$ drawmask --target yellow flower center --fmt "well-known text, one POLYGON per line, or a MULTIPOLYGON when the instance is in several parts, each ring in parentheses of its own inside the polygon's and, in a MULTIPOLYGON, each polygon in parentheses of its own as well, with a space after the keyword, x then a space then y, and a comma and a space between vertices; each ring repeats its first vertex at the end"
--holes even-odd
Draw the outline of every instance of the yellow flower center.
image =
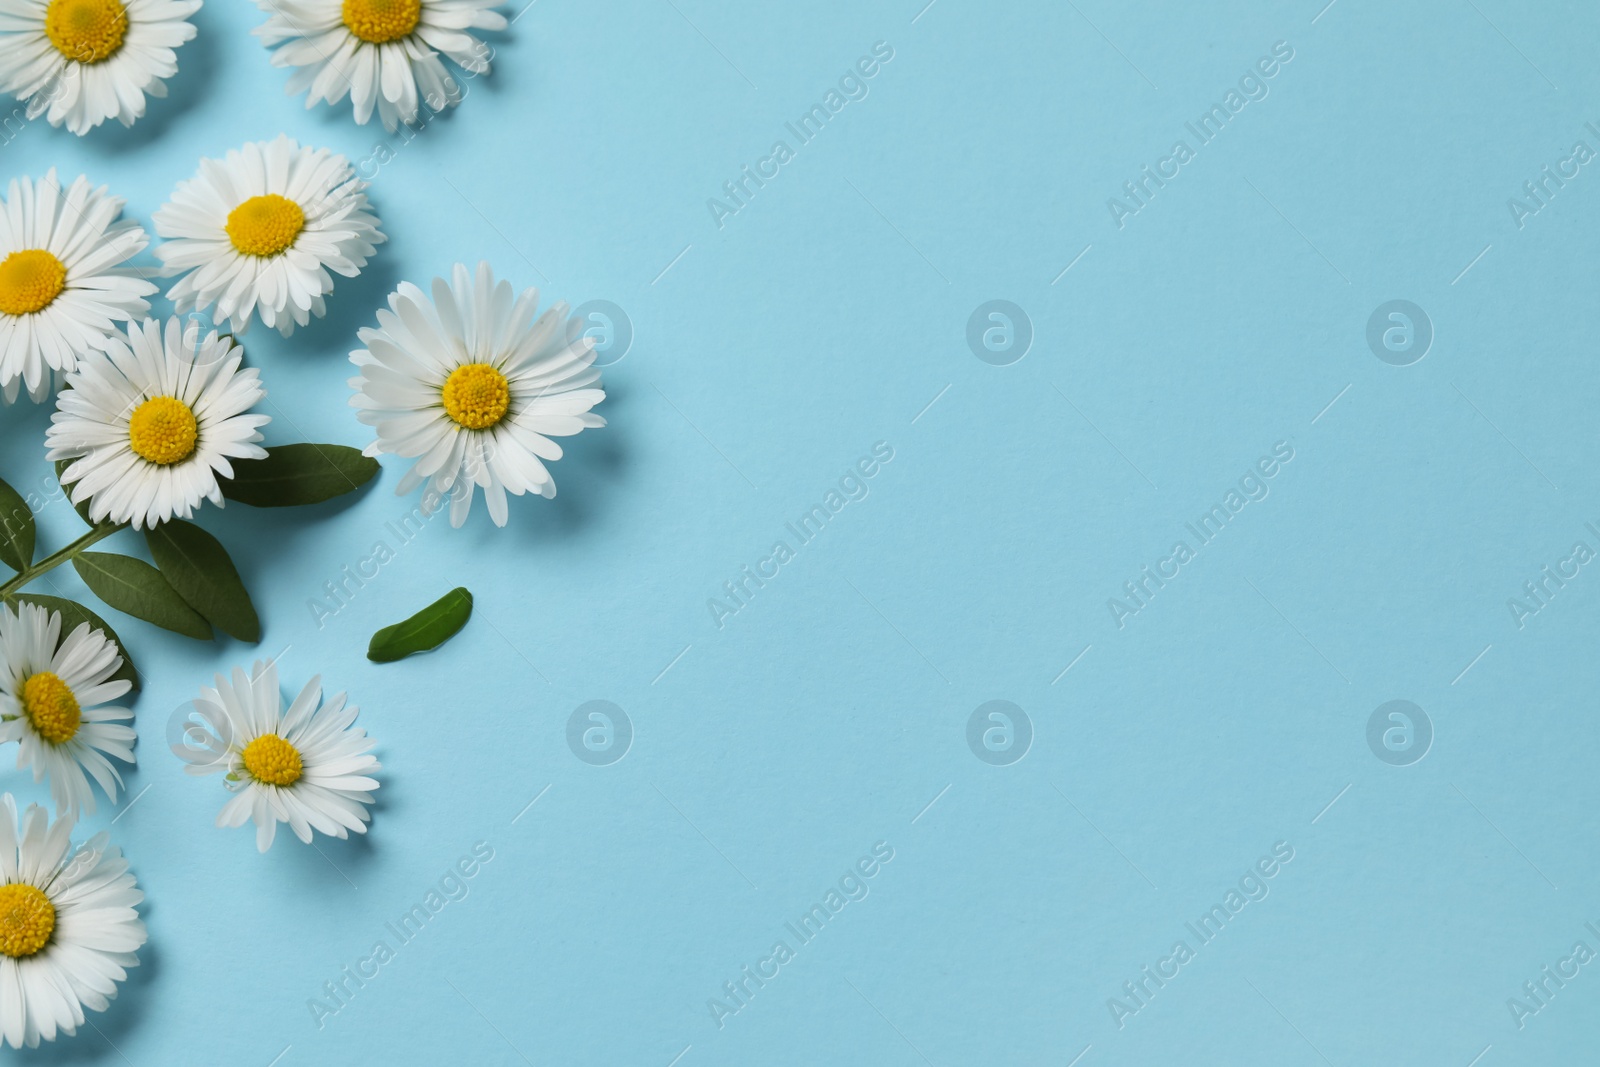
POLYGON ((243 750, 242 757, 245 768, 252 777, 265 784, 282 787, 293 785, 303 774, 302 758, 296 747, 274 734, 263 734, 252 741, 243 750))
POLYGON ((0 311, 8 315, 18 316, 38 312, 49 306, 65 289, 66 267, 55 255, 42 249, 29 249, 10 253, 0 264, 0 311))
POLYGON ((368 43, 381 44, 393 41, 410 35, 420 22, 422 11, 422 0, 343 0, 341 11, 343 23, 354 36, 368 43))
POLYGON ((66 59, 85 64, 96 64, 109 58, 122 48, 129 23, 126 7, 118 0, 50 0, 45 15, 45 29, 50 42, 66 59))
POLYGON ((129 439, 132 450, 144 460, 167 467, 186 459, 195 451, 198 434, 197 422, 194 413, 187 404, 173 397, 157 396, 146 400, 135 409, 129 420, 129 439))
POLYGON ((51 744, 59 745, 71 739, 77 733, 81 720, 81 712, 79 704, 71 689, 55 674, 47 671, 34 674, 24 682, 22 694, 22 707, 34 731, 51 744))
POLYGON ((224 227, 234 248, 242 254, 259 257, 278 256, 292 246, 305 225, 304 212, 296 202, 277 194, 265 194, 247 199, 231 210, 224 227))
POLYGON ((510 402, 509 380, 498 370, 486 363, 472 363, 460 366, 450 373, 442 389, 442 397, 445 411, 452 420, 466 429, 481 430, 492 427, 501 421, 507 413, 510 402))
POLYGON ((30 884, 12 883, 0 886, 0 953, 13 959, 32 956, 48 945, 56 924, 56 909, 44 892, 30 884))

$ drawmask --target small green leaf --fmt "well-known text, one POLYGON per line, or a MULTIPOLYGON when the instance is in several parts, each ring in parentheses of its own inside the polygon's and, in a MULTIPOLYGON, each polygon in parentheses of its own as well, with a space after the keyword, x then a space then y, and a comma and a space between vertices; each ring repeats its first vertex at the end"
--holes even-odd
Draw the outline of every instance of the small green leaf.
POLYGON ((370 641, 367 657, 374 662, 391 662, 415 653, 430 651, 445 643, 463 628, 472 614, 473 598, 467 589, 458 587, 406 620, 379 630, 370 641))
MULTIPOLYGON (((55 461, 54 465, 57 479, 61 483, 65 499, 72 501, 72 488, 61 480, 65 471, 75 461, 63 459, 55 461)), ((91 518, 89 508, 89 499, 78 502, 73 502, 72 505, 85 523, 91 526, 97 525, 91 518)))
POLYGON ((207 620, 233 637, 253 643, 260 640, 260 623, 247 591, 224 547, 210 534, 198 526, 180 519, 174 519, 145 530, 146 541, 161 574, 185 601, 207 620))
POLYGON ((0 481, 0 560, 17 572, 22 572, 32 561, 35 543, 35 525, 32 511, 22 496, 4 481, 0 481))
POLYGON ((234 477, 220 482, 225 498, 256 507, 300 506, 318 503, 354 491, 378 473, 379 465, 377 461, 348 446, 303 443, 277 446, 268 449, 268 457, 260 460, 238 460, 233 463, 234 477))
POLYGON ((140 689, 140 678, 131 657, 115 631, 99 616, 84 606, 59 597, 35 594, 15 594, 14 599, 21 602, 33 604, 46 610, 59 612, 62 616, 61 636, 65 637, 80 624, 86 622, 93 628, 103 631, 108 639, 115 644, 122 658, 121 666, 110 676, 110 680, 125 679, 131 683, 134 693, 140 689))
POLYGON ((90 589, 110 606, 155 625, 198 640, 212 639, 211 628, 204 618, 185 602, 155 567, 139 559, 110 553, 82 552, 73 561, 76 571, 90 589))

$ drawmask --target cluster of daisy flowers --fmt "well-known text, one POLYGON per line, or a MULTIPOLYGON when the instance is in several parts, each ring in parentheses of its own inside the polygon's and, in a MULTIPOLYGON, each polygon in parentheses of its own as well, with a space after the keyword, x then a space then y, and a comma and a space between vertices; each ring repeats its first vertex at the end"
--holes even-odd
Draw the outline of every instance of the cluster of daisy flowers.
MULTIPOLYGON (((337 838, 365 831, 379 764, 370 751, 375 743, 354 723, 359 710, 340 692, 324 702, 319 679, 313 678, 285 709, 274 663, 257 662, 249 673, 237 668, 203 689, 174 752, 187 763, 190 775, 222 773, 233 796, 216 819, 218 827, 235 827, 254 820, 259 851, 268 851, 278 822, 288 823, 300 841, 310 842, 313 830, 337 838)), ((0 742, 19 742, 18 768, 33 770, 35 782, 48 778, 58 817, 94 813, 96 805, 90 779, 114 802, 123 782, 115 761, 134 763, 132 711, 113 703, 129 693, 131 682, 114 677, 122 663, 115 644, 87 622, 63 635, 61 613, 23 602, 15 608, 0 603, 0 742)), ((0 945, 6 934, 7 914, 0 906, 0 945)))
MULTIPOLYGON (((256 321, 286 336, 324 314, 337 277, 355 278, 386 239, 361 182, 345 157, 279 137, 205 160, 152 217, 160 275, 175 280, 165 294, 178 317, 151 319, 152 272, 133 265, 152 237, 122 214, 125 202, 81 177, 64 187, 55 174, 11 180, 0 203, 0 396, 56 401, 45 446, 92 532, 35 566, 30 525, 25 549, 0 544, 0 558, 18 574, 0 586, 0 743, 16 742, 18 769, 47 784, 56 815, 0 797, 0 1040, 15 1048, 75 1033, 90 1011, 105 1011, 147 938, 135 876, 104 832, 73 846, 77 818, 95 813, 98 796, 115 803, 136 753, 130 664, 118 637, 87 608, 16 590, 85 545, 129 526, 153 538, 235 491, 243 465, 265 462, 263 384, 234 339, 256 321), (204 315, 231 331, 202 333, 182 315, 204 315)), ((592 343, 559 302, 540 312, 538 290, 516 291, 482 262, 420 285, 402 283, 359 338, 350 403, 375 436, 365 452, 410 461, 396 491, 449 499, 452 526, 464 525, 479 489, 492 522, 507 524, 510 495, 556 495, 548 464, 563 456, 557 439, 606 424, 593 410, 604 398, 592 343)), ((220 828, 253 824, 258 851, 268 851, 282 823, 301 841, 366 832, 381 765, 343 692, 326 698, 316 677, 286 703, 273 662, 220 674, 199 694, 172 749, 192 775, 221 775, 229 797, 215 819, 220 828)), ((445 61, 472 76, 488 72, 490 49, 471 32, 506 28, 493 0, 256 0, 269 18, 255 31, 309 107, 349 99, 358 123, 377 117, 390 130, 461 101, 463 90, 445 61)), ((27 113, 82 136, 111 118, 131 126, 177 72, 177 50, 194 37, 199 0, 0 0, 0 89, 26 103, 27 113)), ((471 596, 459 589, 431 607, 470 612, 471 596)), ((149 621, 158 621, 96 589, 103 600, 149 621)), ((204 635, 222 618, 191 612, 204 635)))
MULTIPOLYGON (((0 213, 0 386, 40 399, 62 380, 45 444, 97 537, 127 526, 148 531, 187 519, 208 502, 220 506, 240 463, 263 460, 264 386, 232 337, 145 317, 154 287, 127 264, 149 241, 139 226, 119 219, 123 203, 80 178, 63 191, 53 172, 40 182, 13 181, 0 213)), ((89 1010, 104 1010, 146 936, 135 907, 142 898, 124 861, 102 834, 74 849, 69 838, 78 815, 95 812, 97 791, 115 802, 136 741, 120 643, 103 629, 13 591, 36 574, 24 557, 0 595, 0 742, 17 742, 19 768, 48 783, 58 818, 31 806, 18 837, 15 800, 5 794, 0 840, 0 1039, 15 1047, 74 1033, 89 1010)), ((403 282, 360 335, 351 403, 376 434, 367 455, 390 454, 412 462, 396 491, 427 490, 451 501, 451 523, 463 525, 480 488, 493 523, 506 525, 509 495, 556 493, 547 464, 563 455, 555 439, 605 424, 592 409, 605 398, 591 338, 575 330, 564 302, 539 311, 538 290, 517 291, 481 262, 432 280, 428 290, 403 282)), ((280 138, 208 161, 156 215, 157 255, 180 279, 168 294, 180 311, 212 309, 240 332, 255 318, 285 333, 323 313, 332 273, 355 275, 384 238, 345 159, 280 138)), ((379 764, 343 693, 325 700, 315 677, 285 707, 275 665, 257 662, 248 673, 239 668, 202 691, 176 751, 192 774, 221 774, 232 796, 216 818, 221 827, 254 823, 258 850, 267 851, 281 822, 301 840, 366 832, 379 764)))
MULTIPOLYGON (((229 476, 228 458, 260 458, 249 434, 267 419, 239 417, 263 395, 254 371, 241 371, 232 338, 211 336, 186 356, 182 338, 155 341, 162 329, 144 321, 155 287, 129 261, 149 244, 143 228, 120 217, 124 202, 80 177, 64 190, 53 170, 41 180, 14 179, 0 211, 0 391, 11 401, 24 389, 37 402, 64 381, 50 435, 51 458, 75 460, 67 475, 76 502, 91 501, 94 518, 142 526, 189 515, 204 497, 221 504, 214 479, 229 476)), ((458 263, 449 279, 435 278, 429 292, 404 282, 378 314, 378 327, 361 330, 352 404, 377 433, 368 455, 387 453, 415 461, 396 490, 403 495, 422 485, 451 500, 451 523, 462 525, 480 488, 494 523, 507 523, 507 495, 555 495, 547 463, 563 455, 555 439, 605 424, 591 409, 603 398, 591 339, 568 330, 568 305, 558 302, 539 315, 537 289, 517 293, 482 263, 472 272, 458 263)), ((205 312, 241 335, 255 319, 287 336, 324 312, 336 275, 355 277, 385 239, 366 196, 366 186, 343 156, 280 136, 207 160, 154 215, 158 259, 177 280, 167 293, 178 313, 205 312)))
MULTIPOLYGON (((269 19, 254 32, 272 52, 274 66, 295 68, 286 88, 290 95, 308 91, 307 108, 323 100, 335 105, 349 94, 357 123, 367 124, 375 110, 388 130, 417 121, 421 101, 435 111, 460 103, 463 90, 442 59, 473 76, 489 72, 491 49, 469 30, 504 30, 508 21, 493 9, 499 0, 257 0, 269 19)), ((197 35, 190 18, 201 8, 201 0, 0 0, 0 88, 25 104, 30 119, 44 115, 51 124, 81 136, 113 117, 128 127, 145 114, 147 97, 166 97, 166 81, 178 72, 177 50, 197 35)))
MULTIPOLYGON (((135 906, 143 899, 125 861, 103 831, 74 850, 69 842, 77 817, 96 810, 90 779, 113 801, 123 781, 114 762, 134 762, 132 712, 112 703, 129 693, 130 682, 115 677, 122 661, 113 642, 87 622, 62 635, 62 614, 25 602, 16 608, 0 603, 0 741, 19 741, 18 767, 32 767, 36 781, 48 777, 57 815, 53 822, 37 804, 28 808, 19 834, 16 802, 8 792, 0 802, 0 1039, 15 1048, 72 1033, 85 1021, 84 1008, 104 1012, 147 936, 135 906)), ((274 664, 257 662, 248 674, 240 668, 200 692, 182 743, 172 746, 192 774, 223 773, 231 797, 216 818, 219 828, 254 822, 258 850, 270 848, 278 823, 286 823, 301 841, 310 842, 313 831, 337 838, 365 832, 380 764, 371 753, 374 743, 355 723, 358 711, 341 692, 325 701, 314 677, 285 709, 274 664)))
MULTIPOLYGON (((154 217, 157 234, 165 240, 154 250, 168 274, 180 276, 167 294, 178 312, 206 312, 243 334, 254 317, 285 335, 324 313, 334 274, 355 277, 384 238, 366 197, 366 185, 343 156, 282 138, 249 144, 219 160, 203 159, 198 175, 182 183, 154 217)), ((125 202, 80 176, 64 189, 53 169, 41 179, 13 178, 0 205, 0 390, 9 403, 24 389, 33 401, 43 400, 92 353, 111 351, 119 329, 144 320, 158 287, 130 262, 149 245, 149 235, 134 221, 120 218, 125 202)))

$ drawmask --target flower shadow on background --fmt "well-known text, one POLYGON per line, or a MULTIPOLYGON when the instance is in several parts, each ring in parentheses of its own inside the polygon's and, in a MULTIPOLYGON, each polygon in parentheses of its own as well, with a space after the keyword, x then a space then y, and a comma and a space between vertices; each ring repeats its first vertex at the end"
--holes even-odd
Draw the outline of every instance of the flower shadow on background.
MULTIPOLYGON (((374 838, 385 818, 393 818, 394 801, 390 794, 398 780, 388 765, 382 769, 382 787, 372 792, 372 800, 364 805, 371 816, 367 832, 350 834, 342 839, 316 833, 310 844, 303 844, 286 830, 264 856, 242 856, 243 860, 285 862, 293 870, 285 873, 284 890, 305 893, 308 906, 327 906, 334 894, 356 892, 378 856, 379 844, 374 838)), ((382 760, 384 745, 380 742, 375 752, 382 760)), ((227 833, 243 832, 218 830, 227 833)))
POLYGON ((26 485, 17 485, 18 490, 42 492, 51 488, 47 483, 53 479, 49 464, 45 460, 45 448, 43 444, 53 408, 52 403, 34 403, 23 396, 9 406, 0 403, 0 455, 19 460, 15 474, 20 478, 33 475, 26 485))

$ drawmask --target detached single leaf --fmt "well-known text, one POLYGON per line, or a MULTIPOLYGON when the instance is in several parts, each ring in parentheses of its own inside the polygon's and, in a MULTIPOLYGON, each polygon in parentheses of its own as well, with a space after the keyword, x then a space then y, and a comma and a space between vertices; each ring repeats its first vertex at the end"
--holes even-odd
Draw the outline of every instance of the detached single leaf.
POLYGON ((466 588, 458 587, 408 619, 379 630, 370 641, 367 657, 374 662, 391 662, 416 653, 430 651, 442 645, 462 629, 471 616, 473 605, 472 595, 466 588))
POLYGON ((319 503, 355 490, 375 476, 380 469, 377 461, 348 446, 306 443, 277 446, 268 449, 268 457, 261 460, 240 460, 233 463, 235 477, 220 482, 225 498, 256 507, 298 506, 319 503))
POLYGON ((73 561, 76 571, 90 589, 111 607, 168 630, 199 640, 211 640, 212 630, 206 620, 184 601, 157 569, 139 559, 110 553, 82 552, 73 561))
POLYGON ((0 481, 0 560, 19 573, 31 564, 35 545, 35 524, 32 511, 22 496, 4 481, 0 481))
POLYGON ((260 640, 260 623, 247 591, 224 547, 210 534, 198 526, 180 519, 174 519, 145 530, 145 539, 161 574, 186 603, 207 620, 233 637, 253 643, 260 640))
MULTIPOLYGON (((60 480, 66 469, 75 461, 63 459, 55 461, 54 465, 56 476, 62 487, 64 498, 71 501, 72 497, 72 487, 60 480)), ((90 501, 86 499, 80 502, 73 502, 73 506, 85 523, 91 526, 97 525, 91 518, 89 510, 90 501)))
POLYGON ((140 690, 140 677, 129 653, 114 630, 103 619, 87 608, 74 602, 55 596, 21 593, 14 596, 17 601, 33 604, 46 610, 59 612, 62 616, 61 636, 65 637, 80 624, 86 622, 93 628, 101 630, 116 646, 122 658, 122 664, 111 676, 111 680, 126 679, 132 684, 132 692, 140 690))

